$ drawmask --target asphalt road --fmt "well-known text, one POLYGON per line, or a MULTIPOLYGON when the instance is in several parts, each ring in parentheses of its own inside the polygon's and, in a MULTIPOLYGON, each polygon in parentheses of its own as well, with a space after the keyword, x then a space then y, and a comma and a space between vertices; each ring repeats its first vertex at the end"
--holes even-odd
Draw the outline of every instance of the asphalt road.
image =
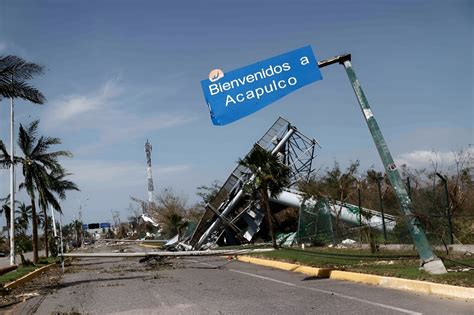
POLYGON ((117 314, 210 314, 233 313, 256 314, 450 314, 474 314, 474 303, 460 300, 452 300, 348 282, 313 278, 301 274, 272 269, 217 257, 175 258, 160 266, 151 266, 130 258, 88 258, 75 261, 67 270, 59 287, 51 294, 31 299, 17 306, 13 313, 61 314, 74 312, 96 314, 112 313, 117 314))

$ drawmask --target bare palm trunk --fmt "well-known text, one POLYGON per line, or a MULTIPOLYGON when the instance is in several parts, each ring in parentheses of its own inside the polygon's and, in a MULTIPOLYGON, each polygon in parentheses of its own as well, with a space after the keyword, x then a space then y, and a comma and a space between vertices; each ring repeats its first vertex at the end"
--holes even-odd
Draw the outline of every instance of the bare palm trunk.
POLYGON ((42 209, 42 210, 44 217, 44 240, 45 252, 45 256, 47 259, 49 255, 48 238, 48 219, 47 215, 46 208, 42 209))
POLYGON ((269 204, 268 190, 265 184, 263 184, 262 187, 261 192, 264 205, 264 206, 266 210, 266 214, 268 222, 268 225, 270 232, 272 240, 272 244, 275 249, 278 247, 276 241, 274 226, 273 226, 271 210, 269 204))
POLYGON ((32 225, 33 245, 33 263, 36 264, 38 263, 38 235, 37 216, 36 211, 35 202, 34 198, 31 198, 32 216, 32 225))

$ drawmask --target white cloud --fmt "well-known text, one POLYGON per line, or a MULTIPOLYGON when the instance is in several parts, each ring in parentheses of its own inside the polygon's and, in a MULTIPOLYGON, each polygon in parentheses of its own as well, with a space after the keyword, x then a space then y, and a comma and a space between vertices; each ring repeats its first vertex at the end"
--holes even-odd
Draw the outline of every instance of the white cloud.
MULTIPOLYGON (((399 155, 395 160, 398 165, 406 164, 408 167, 416 169, 430 168, 435 164, 439 170, 445 168, 452 166, 456 160, 456 155, 458 151, 440 151, 430 150, 432 151, 424 150, 415 150, 415 151, 404 153, 399 155)), ((466 150, 464 154, 467 154, 474 157, 474 147, 471 147, 466 150)))
POLYGON ((50 123, 53 122, 60 125, 74 119, 76 119, 82 114, 86 114, 96 112, 105 107, 109 103, 113 102, 115 98, 121 94, 121 89, 117 87, 116 82, 110 79, 104 86, 94 93, 85 96, 83 95, 74 95, 64 96, 53 102, 50 106, 55 110, 51 110, 46 120, 50 123))
POLYGON ((111 79, 97 90, 85 95, 70 95, 62 96, 51 102, 45 109, 42 120, 44 127, 49 130, 74 132, 88 130, 97 132, 97 140, 83 147, 76 148, 74 152, 83 153, 92 151, 125 139, 132 139, 147 135, 157 130, 185 124, 196 119, 187 113, 140 111, 139 104, 134 104, 129 100, 134 97, 126 95, 124 87, 120 85, 118 79, 111 79))

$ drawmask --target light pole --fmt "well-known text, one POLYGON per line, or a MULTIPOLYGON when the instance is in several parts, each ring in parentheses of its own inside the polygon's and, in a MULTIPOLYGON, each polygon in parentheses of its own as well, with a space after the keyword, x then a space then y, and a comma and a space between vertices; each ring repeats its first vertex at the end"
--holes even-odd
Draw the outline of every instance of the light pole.
POLYGON ((62 214, 60 212, 59 215, 59 227, 60 241, 60 245, 61 261, 62 271, 64 274, 64 250, 62 228, 62 222, 61 218, 62 214))
POLYGON ((448 224, 450 239, 450 244, 454 244, 453 236, 452 223, 451 213, 449 203, 449 195, 448 191, 447 178, 439 173, 437 171, 436 174, 443 182, 444 184, 445 195, 446 205, 446 212, 448 219, 448 224))
POLYGON ((338 63, 344 66, 347 75, 355 94, 365 120, 386 172, 400 205, 402 214, 407 224, 416 249, 420 257, 423 268, 430 273, 435 274, 441 274, 448 273, 443 263, 433 252, 420 223, 413 210, 411 200, 408 196, 405 186, 386 142, 379 127, 365 94, 357 77, 351 63, 351 56, 349 53, 318 62, 319 68, 338 63))
MULTIPOLYGON (((14 149, 14 106, 13 99, 14 98, 10 97, 10 151, 11 155, 10 173, 10 265, 16 265, 15 240, 15 182, 14 159, 15 154, 14 149)), ((13 75, 12 77, 12 85, 13 83, 13 75)))

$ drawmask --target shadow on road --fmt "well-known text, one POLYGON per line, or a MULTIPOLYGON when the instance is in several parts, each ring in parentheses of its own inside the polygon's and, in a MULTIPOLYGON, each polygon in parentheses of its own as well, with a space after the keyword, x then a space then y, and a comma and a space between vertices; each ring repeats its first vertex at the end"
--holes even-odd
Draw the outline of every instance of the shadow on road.
POLYGON ((123 263, 111 260, 112 261, 107 261, 95 262, 88 260, 90 261, 84 262, 81 261, 72 263, 71 266, 83 267, 84 266, 91 266, 107 264, 113 264, 126 265, 126 263, 123 263))
POLYGON ((52 289, 58 289, 65 288, 73 286, 87 283, 102 282, 107 282, 112 281, 123 280, 142 279, 147 278, 147 274, 142 276, 133 276, 125 277, 105 278, 91 279, 75 281, 66 283, 62 283, 49 287, 52 289))
POLYGON ((302 281, 320 280, 326 279, 321 277, 315 276, 308 276, 310 277, 306 277, 301 280, 302 281))
POLYGON ((208 266, 210 267, 198 266, 193 266, 191 267, 187 267, 187 269, 192 269, 205 270, 222 269, 223 269, 223 266, 218 266, 214 267, 208 266))

